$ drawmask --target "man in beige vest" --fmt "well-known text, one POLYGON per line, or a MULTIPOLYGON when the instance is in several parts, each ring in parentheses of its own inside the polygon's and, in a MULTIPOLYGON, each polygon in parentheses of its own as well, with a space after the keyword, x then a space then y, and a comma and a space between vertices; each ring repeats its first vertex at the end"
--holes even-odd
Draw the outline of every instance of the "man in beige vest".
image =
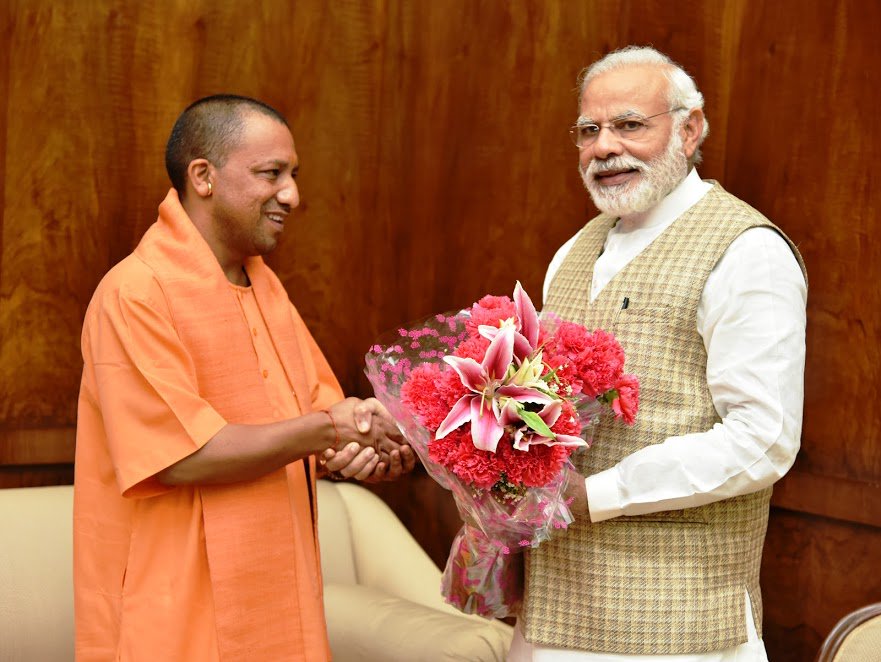
POLYGON ((762 640, 762 609, 759 575, 771 487, 790 468, 798 451, 802 419, 805 336, 806 276, 801 256, 784 234, 756 210, 698 175, 699 148, 708 131, 702 96, 687 73, 655 49, 630 47, 610 54, 588 68, 582 78, 579 117, 571 132, 579 151, 581 177, 600 213, 558 251, 546 275, 544 308, 592 328, 603 328, 616 334, 627 354, 627 371, 640 376, 640 411, 632 428, 610 419, 600 423, 593 447, 575 461, 585 480, 574 480, 577 523, 527 556, 525 600, 509 659, 562 662, 657 660, 675 662, 768 660, 762 640))

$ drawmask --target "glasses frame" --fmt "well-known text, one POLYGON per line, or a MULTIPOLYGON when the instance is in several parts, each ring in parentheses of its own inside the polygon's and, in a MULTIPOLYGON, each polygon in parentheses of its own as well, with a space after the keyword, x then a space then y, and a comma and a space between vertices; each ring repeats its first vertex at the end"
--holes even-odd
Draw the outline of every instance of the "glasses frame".
MULTIPOLYGON (((634 140, 622 135, 617 132, 612 123, 599 124, 592 122, 586 122, 582 124, 577 123, 569 128, 568 132, 572 141, 579 150, 594 144, 598 139, 603 128, 610 130, 617 137, 621 140, 634 140), (589 126, 597 127, 597 132, 591 141, 579 144, 578 139, 578 131, 589 126)), ((623 116, 617 121, 626 121, 630 119, 646 122, 650 119, 678 111, 687 110, 686 107, 679 106, 648 116, 643 116, 636 114, 623 116)))

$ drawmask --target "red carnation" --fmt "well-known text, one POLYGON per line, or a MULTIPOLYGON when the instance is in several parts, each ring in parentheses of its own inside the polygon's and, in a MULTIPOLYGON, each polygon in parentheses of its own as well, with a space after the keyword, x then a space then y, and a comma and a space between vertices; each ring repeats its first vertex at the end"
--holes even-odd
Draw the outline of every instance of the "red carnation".
POLYGON ((503 441, 497 448, 497 453, 505 470, 508 482, 514 485, 523 485, 527 487, 544 487, 560 472, 572 449, 562 446, 532 445, 527 452, 514 449, 512 445, 503 441))
POLYGON ((619 396, 613 400, 611 404, 617 418, 621 418, 627 425, 633 425, 638 410, 639 390, 639 384, 638 379, 635 375, 627 374, 623 374, 614 387, 619 396))
POLYGON ((561 378, 571 380, 575 393, 580 386, 581 391, 591 397, 595 397, 614 387, 622 373, 625 359, 623 350, 613 335, 602 330, 597 330, 591 333, 581 326, 570 322, 562 322, 548 345, 553 362, 565 365, 560 371, 561 378))
POLYGON ((502 470, 500 459, 495 453, 478 449, 474 445, 471 434, 461 428, 452 432, 442 439, 434 440, 428 446, 430 459, 451 471, 466 483, 485 489, 489 489, 499 480, 502 470))
POLYGON ((465 392, 458 375, 444 364, 426 363, 415 367, 401 389, 401 401, 412 409, 420 423, 432 432, 436 431, 453 406, 465 392))
POLYGON ((453 355, 463 358, 471 358, 480 363, 483 359, 490 344, 490 340, 480 335, 475 335, 464 341, 455 348, 453 355))
POLYGON ((506 296, 499 296, 487 295, 482 298, 471 307, 470 314, 470 319, 466 320, 466 327, 472 335, 477 334, 477 326, 484 325, 498 327, 501 321, 515 317, 516 311, 514 302, 506 296))

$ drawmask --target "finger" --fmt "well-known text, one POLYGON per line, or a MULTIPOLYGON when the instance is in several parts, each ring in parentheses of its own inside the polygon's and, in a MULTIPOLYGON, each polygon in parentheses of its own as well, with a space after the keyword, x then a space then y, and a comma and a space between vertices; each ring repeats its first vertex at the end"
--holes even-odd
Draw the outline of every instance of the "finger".
POLYGON ((374 470, 370 475, 362 480, 362 482, 373 484, 385 481, 388 470, 388 466, 384 461, 379 461, 374 470))
POLYGON ((402 466, 401 453, 397 451, 393 451, 390 456, 390 464, 387 472, 383 479, 388 481, 397 480, 402 474, 402 466))
POLYGON ((417 458, 414 450, 408 445, 404 445, 401 449, 400 454, 404 473, 410 473, 415 467, 417 458))
POLYGON ((357 477, 365 467, 372 465, 374 467, 378 459, 375 452, 372 448, 367 447, 361 449, 359 453, 344 467, 338 471, 347 478, 357 477))
POLYGON ((387 453, 390 453, 396 450, 400 450, 402 447, 402 445, 391 438, 387 436, 381 436, 377 441, 377 445, 380 450, 387 453))
POLYGON ((353 476, 358 480, 363 480, 367 478, 374 472, 377 467, 379 463, 379 457, 374 454, 366 466, 353 476))
POLYGON ((362 434, 366 434, 370 431, 370 427, 373 422, 373 413, 361 405, 357 405, 352 412, 352 416, 355 421, 355 429, 362 434))
POLYGON ((390 418, 388 411, 382 403, 375 397, 371 397, 364 400, 365 405, 369 407, 372 413, 377 414, 378 416, 386 418, 386 417, 390 418))
POLYGON ((341 450, 337 452, 325 462, 325 467, 332 472, 336 472, 342 470, 355 460, 362 448, 357 442, 351 442, 341 450))

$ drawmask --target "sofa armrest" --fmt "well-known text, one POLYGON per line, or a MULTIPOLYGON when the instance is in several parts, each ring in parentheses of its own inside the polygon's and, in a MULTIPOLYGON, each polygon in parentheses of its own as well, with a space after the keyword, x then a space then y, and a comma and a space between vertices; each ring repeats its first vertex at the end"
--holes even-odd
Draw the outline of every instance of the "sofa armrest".
POLYGON ((390 595, 385 592, 367 586, 330 584, 324 587, 328 631, 335 662, 436 662, 444 660, 466 660, 470 662, 502 662, 510 646, 513 630, 509 627, 476 617, 467 617, 457 613, 452 615, 390 595))
MULTIPOLYGON (((441 572, 384 501, 366 488, 353 483, 336 483, 332 484, 346 505, 357 583, 380 590, 415 603, 459 615, 458 611, 446 604, 440 594, 441 572)), ((320 516, 319 531, 326 525, 320 516)))

